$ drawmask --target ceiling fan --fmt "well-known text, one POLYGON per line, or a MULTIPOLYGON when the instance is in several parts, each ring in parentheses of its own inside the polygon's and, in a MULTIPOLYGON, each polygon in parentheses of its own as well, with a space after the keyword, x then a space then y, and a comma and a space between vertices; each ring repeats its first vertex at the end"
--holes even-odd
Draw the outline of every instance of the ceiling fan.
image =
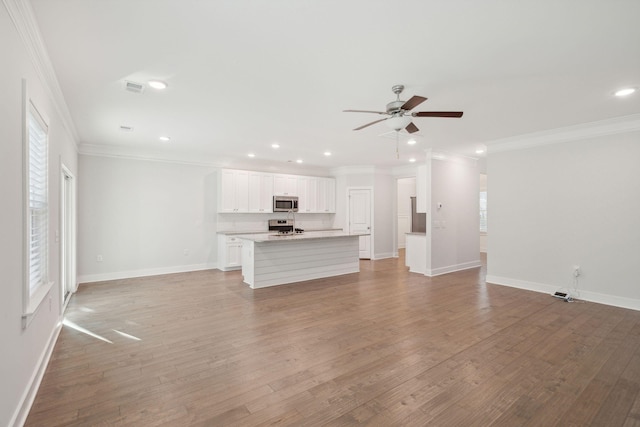
POLYGON ((398 98, 386 105, 386 112, 365 110, 342 110, 345 112, 354 112, 371 113, 390 116, 366 124, 356 128, 353 130, 359 130, 383 121, 387 121, 388 126, 398 132, 404 129, 411 134, 419 131, 418 127, 412 122, 412 117, 441 117, 458 118, 462 117, 463 112, 448 112, 444 111, 434 112, 411 112, 411 110, 423 102, 428 98, 415 95, 405 102, 400 99, 400 95, 404 89, 404 85, 393 85, 392 90, 398 98))

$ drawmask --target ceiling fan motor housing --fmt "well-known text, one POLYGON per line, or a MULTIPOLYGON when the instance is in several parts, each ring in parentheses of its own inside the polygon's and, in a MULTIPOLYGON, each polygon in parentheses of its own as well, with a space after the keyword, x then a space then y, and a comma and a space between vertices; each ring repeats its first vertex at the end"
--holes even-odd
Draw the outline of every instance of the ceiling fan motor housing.
POLYGON ((404 105, 405 101, 400 100, 396 100, 396 101, 389 102, 386 106, 386 112, 390 114, 401 111, 401 107, 404 105))

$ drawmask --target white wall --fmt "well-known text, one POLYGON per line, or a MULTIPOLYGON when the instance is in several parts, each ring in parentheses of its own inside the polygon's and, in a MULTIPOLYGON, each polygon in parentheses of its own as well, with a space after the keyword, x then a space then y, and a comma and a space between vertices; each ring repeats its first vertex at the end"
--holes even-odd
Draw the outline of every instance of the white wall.
POLYGON ((572 282, 572 265, 580 265, 582 272, 579 282, 580 298, 626 307, 640 309, 640 289, 636 267, 640 256, 640 166, 640 132, 635 132, 567 142, 514 151, 490 153, 488 164, 488 174, 491 180, 491 193, 488 201, 490 238, 488 244, 488 270, 487 281, 552 293, 572 282))
POLYGON ((77 174, 77 156, 73 139, 62 118, 52 97, 50 85, 38 72, 6 8, 3 4, 0 8, 0 52, 2 59, 0 91, 0 193, 2 200, 0 215, 0 267, 2 274, 2 297, 0 301, 0 335, 2 343, 0 350, 0 425, 4 426, 22 423, 26 415, 45 364, 59 329, 60 316, 59 243, 54 239, 59 228, 60 166, 61 161, 72 173, 77 174), (23 284, 25 280, 22 269, 24 245, 23 240, 23 198, 22 113, 23 109, 22 82, 23 77, 27 82, 28 94, 42 114, 49 118, 49 279, 54 282, 54 286, 26 329, 22 329, 23 284))
POLYGON ((374 207, 374 252, 372 255, 373 259, 382 259, 397 256, 397 231, 395 227, 394 228, 396 207, 394 202, 397 197, 396 179, 385 171, 377 171, 374 177, 374 195, 373 199, 374 207))
POLYGON ((217 169, 210 167, 197 165, 80 155, 79 214, 79 246, 78 273, 80 282, 85 282, 211 268, 215 268, 217 258, 216 225, 217 169), (102 256, 102 262, 97 261, 98 256, 102 256))
POLYGON ((480 265, 479 251, 479 172, 475 160, 448 154, 442 157, 427 160, 428 179, 427 238, 427 275, 436 275, 463 269, 475 267, 480 265))

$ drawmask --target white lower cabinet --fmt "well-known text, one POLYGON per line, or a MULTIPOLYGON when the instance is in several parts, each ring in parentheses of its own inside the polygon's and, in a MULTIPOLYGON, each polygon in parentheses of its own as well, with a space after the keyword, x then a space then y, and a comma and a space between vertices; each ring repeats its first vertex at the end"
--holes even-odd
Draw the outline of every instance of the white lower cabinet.
POLYGON ((241 268, 242 261, 241 257, 242 247, 242 241, 236 237, 231 235, 218 235, 218 269, 224 271, 237 270, 241 268))

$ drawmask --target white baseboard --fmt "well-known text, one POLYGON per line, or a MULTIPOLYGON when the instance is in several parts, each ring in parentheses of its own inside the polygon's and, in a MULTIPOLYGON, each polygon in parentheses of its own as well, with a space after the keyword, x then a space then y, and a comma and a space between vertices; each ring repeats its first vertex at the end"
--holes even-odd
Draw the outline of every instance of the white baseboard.
MULTIPOLYGON (((635 310, 640 311, 640 300, 595 292, 582 290, 578 290, 579 294, 575 299, 635 310)), ((552 294, 561 289, 566 289, 559 286, 526 281, 498 276, 486 275, 486 282, 488 283, 506 286, 538 292, 552 294)))
POLYGON ((62 323, 59 323, 52 331, 47 344, 40 357, 37 365, 30 379, 28 386, 21 397, 20 402, 8 426, 21 427, 25 423, 33 403, 47 367, 60 332, 62 328, 62 323))
POLYGON ((432 269, 427 269, 423 275, 431 277, 458 271, 479 267, 482 265, 480 260, 473 261, 444 267, 432 269))
POLYGON ((217 264, 213 263, 209 264, 205 263, 206 264, 198 264, 186 265, 167 267, 148 269, 125 271, 107 273, 84 275, 78 276, 78 283, 88 283, 106 281, 130 278, 151 276, 167 274, 180 273, 194 271, 208 270, 217 268, 217 264))
POLYGON ((383 253, 377 253, 373 256, 372 260, 379 260, 384 259, 397 257, 397 255, 394 256, 393 252, 387 252, 383 253))

